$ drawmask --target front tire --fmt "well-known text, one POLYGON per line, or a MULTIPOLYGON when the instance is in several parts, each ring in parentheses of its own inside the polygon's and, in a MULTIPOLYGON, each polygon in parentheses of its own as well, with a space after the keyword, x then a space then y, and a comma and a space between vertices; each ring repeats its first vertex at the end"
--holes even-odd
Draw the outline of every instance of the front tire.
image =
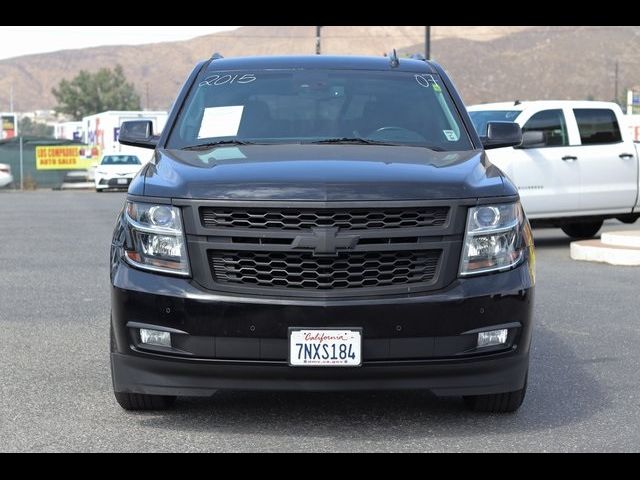
POLYGON ((176 400, 176 396, 166 396, 132 393, 114 392, 116 400, 121 407, 126 410, 131 411, 165 410, 171 408, 176 400))
POLYGON ((466 405, 470 410, 477 412, 500 413, 511 413, 517 411, 522 404, 524 400, 527 388, 527 380, 525 377, 525 384, 521 390, 496 394, 469 396, 463 397, 466 405))
MULTIPOLYGON (((173 406, 176 399, 176 396, 164 396, 133 393, 117 392, 114 391, 115 398, 119 405, 124 409, 130 411, 159 410, 166 410, 173 406)), ((116 344, 112 324, 110 327, 110 350, 112 353, 116 351, 116 344)), ((110 366, 113 370, 113 365, 110 366)))
POLYGON ((638 220, 639 216, 637 215, 626 215, 624 216, 616 217, 616 219, 625 224, 633 224, 638 220))
POLYGON ((603 225, 603 221, 593 221, 595 222, 576 223, 572 223, 561 226, 563 232, 567 235, 572 238, 579 239, 587 239, 592 238, 596 235, 603 225))

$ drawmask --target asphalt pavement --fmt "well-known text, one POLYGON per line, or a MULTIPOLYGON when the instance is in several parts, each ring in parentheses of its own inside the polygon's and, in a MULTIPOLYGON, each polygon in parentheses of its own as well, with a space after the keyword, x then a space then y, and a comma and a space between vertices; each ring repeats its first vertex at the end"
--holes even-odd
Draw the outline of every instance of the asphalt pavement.
MULTIPOLYGON (((38 191, 0 193, 0 451, 344 451, 640 451, 640 269, 571 261, 568 238, 558 229, 534 230, 537 247, 537 284, 534 333, 528 394, 522 407, 516 414, 498 415, 469 413, 459 398, 438 398, 427 392, 329 393, 219 392, 211 398, 180 399, 172 411, 157 413, 127 413, 113 399, 109 367, 108 341, 109 303, 108 249, 115 218, 125 199, 124 193, 38 191)), ((640 228, 609 221, 604 230, 640 228)))

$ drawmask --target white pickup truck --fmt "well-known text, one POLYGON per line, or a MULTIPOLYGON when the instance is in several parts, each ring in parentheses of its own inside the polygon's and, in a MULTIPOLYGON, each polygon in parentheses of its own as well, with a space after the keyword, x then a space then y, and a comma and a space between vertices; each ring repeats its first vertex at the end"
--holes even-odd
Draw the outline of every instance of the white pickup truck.
POLYGON ((596 236, 606 218, 616 218, 625 223, 633 223, 640 217, 638 153, 620 107, 614 103, 586 101, 547 101, 521 102, 485 104, 469 107, 468 111, 480 136, 486 135, 487 123, 495 121, 509 121, 518 123, 523 129, 523 142, 521 146, 495 149, 487 152, 490 161, 501 169, 518 187, 525 210, 533 225, 561 227, 567 235, 577 238, 588 238, 596 236))

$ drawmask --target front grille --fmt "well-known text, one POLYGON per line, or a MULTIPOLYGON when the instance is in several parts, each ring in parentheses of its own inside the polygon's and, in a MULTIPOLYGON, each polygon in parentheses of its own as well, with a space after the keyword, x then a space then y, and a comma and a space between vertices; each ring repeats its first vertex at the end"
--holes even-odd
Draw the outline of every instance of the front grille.
POLYGON ((127 187, 130 183, 131 179, 125 179, 123 180, 127 180, 123 183, 118 182, 123 179, 114 178, 112 178, 108 180, 108 186, 119 187, 127 187))
POLYGON ((435 207, 386 208, 382 209, 316 209, 288 208, 276 209, 252 208, 200 207, 200 218, 202 225, 206 228, 239 228, 262 229, 300 230, 318 227, 337 227, 343 229, 381 229, 404 228, 435 227, 443 226, 446 222, 450 207, 444 206, 435 207))
POLYGON ((356 252, 342 253, 335 257, 318 257, 308 252, 208 251, 209 261, 216 282, 248 286, 294 289, 334 290, 394 286, 430 282, 435 278, 442 250, 424 250, 422 251, 384 251, 356 252))

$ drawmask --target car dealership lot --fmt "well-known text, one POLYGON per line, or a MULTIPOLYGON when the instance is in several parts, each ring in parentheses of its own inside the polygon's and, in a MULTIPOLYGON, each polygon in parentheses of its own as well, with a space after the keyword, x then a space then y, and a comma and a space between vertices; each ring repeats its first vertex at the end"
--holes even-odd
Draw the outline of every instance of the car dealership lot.
MULTIPOLYGON (((126 413, 114 400, 109 372, 108 337, 109 303, 108 248, 115 217, 124 200, 124 193, 64 192, 41 191, 28 193, 0 192, 0 451, 524 451, 640 451, 640 381, 640 327, 640 269, 576 262, 569 259, 569 240, 559 229, 535 230, 538 270, 532 364, 527 397, 520 411, 511 415, 488 415, 467 412, 460 399, 439 399, 426 392, 326 393, 219 392, 212 398, 179 399, 175 410, 162 413, 126 413)), ((630 227, 614 221, 606 223, 606 230, 640 228, 640 222, 630 227)))

